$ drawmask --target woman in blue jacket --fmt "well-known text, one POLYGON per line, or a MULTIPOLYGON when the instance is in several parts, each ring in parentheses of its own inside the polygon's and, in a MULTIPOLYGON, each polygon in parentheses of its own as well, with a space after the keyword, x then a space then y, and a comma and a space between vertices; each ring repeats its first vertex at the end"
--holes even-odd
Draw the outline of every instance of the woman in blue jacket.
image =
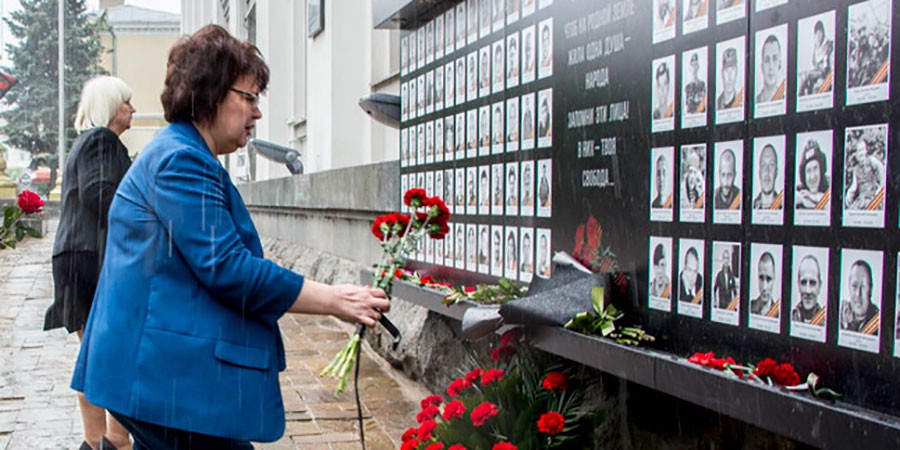
POLYGON ((252 448, 249 441, 275 441, 284 433, 284 412, 277 373, 286 367, 284 349, 277 321, 285 313, 330 314, 349 321, 373 325, 390 306, 382 290, 353 286, 330 286, 316 283, 264 259, 260 241, 244 203, 217 158, 245 146, 261 113, 257 103, 270 78, 267 66, 255 46, 236 40, 222 28, 211 24, 178 42, 170 52, 162 101, 166 120, 171 123, 148 144, 122 181, 111 205, 105 261, 71 384, 94 404, 107 408, 133 435, 136 449, 252 448))

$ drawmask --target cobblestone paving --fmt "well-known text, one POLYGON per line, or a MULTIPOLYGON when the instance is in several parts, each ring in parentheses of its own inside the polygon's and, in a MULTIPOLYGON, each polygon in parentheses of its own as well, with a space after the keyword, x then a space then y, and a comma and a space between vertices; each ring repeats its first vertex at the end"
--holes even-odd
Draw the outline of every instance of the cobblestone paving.
MULTIPOLYGON (((52 231, 45 239, 24 241, 16 250, 0 250, 0 450, 41 449, 77 449, 82 440, 81 418, 73 391, 68 387, 72 368, 79 347, 77 337, 59 329, 48 332, 42 331, 43 315, 53 296, 50 259, 52 231)), ((352 387, 339 396, 332 394, 337 383, 330 379, 320 379, 317 374, 346 341, 350 327, 331 318, 287 314, 281 321, 289 367, 281 375, 287 420, 286 433, 278 442, 256 445, 256 449, 361 449, 352 387)), ((419 400, 428 394, 423 388, 392 369, 373 352, 364 350, 361 369, 360 386, 364 412, 367 449, 399 448, 401 431, 414 423, 419 400)))

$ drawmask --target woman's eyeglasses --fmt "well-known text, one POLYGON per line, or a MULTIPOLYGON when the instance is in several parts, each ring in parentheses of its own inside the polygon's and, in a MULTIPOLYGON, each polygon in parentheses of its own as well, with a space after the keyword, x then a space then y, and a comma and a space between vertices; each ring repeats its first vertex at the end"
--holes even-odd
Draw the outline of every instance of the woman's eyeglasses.
POLYGON ((234 88, 230 88, 228 89, 239 94, 248 102, 254 107, 258 107, 260 99, 259 95, 246 91, 234 88))

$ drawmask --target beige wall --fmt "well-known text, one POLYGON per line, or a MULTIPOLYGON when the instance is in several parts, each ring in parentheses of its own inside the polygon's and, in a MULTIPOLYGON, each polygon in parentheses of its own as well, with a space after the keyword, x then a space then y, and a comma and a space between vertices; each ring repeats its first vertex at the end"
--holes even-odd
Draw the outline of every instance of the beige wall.
POLYGON ((118 32, 115 41, 115 67, 113 67, 113 39, 111 34, 103 37, 103 46, 109 51, 104 53, 101 63, 106 70, 125 81, 133 90, 132 104, 137 111, 131 129, 122 135, 122 139, 132 155, 139 153, 156 132, 166 125, 159 97, 162 92, 165 75, 165 69, 169 50, 178 38, 178 33, 174 31, 170 33, 141 34, 118 32))

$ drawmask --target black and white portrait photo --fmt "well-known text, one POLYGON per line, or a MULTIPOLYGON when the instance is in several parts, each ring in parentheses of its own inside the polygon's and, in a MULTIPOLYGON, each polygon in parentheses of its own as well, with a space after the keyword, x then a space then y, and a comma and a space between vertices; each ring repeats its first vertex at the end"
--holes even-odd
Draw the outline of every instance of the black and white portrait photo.
POLYGON ((412 73, 418 68, 417 45, 417 32, 414 30, 409 33, 408 38, 408 73, 412 73))
POLYGON ((534 272, 534 232, 532 228, 522 227, 519 231, 520 240, 519 261, 519 280, 528 284, 531 280, 534 272))
POLYGON ((709 22, 708 4, 709 0, 682 0, 683 4, 683 18, 682 29, 683 34, 688 34, 706 29, 709 22))
POLYGON ((716 47, 716 118, 715 123, 720 124, 743 121, 744 117, 745 95, 745 36, 718 43, 716 47))
POLYGON ((478 115, 478 110, 474 109, 469 109, 466 114, 466 158, 472 158, 477 157, 478 153, 479 136, 478 129, 479 120, 478 115))
POLYGON ((478 75, 479 79, 478 88, 478 96, 481 98, 489 96, 491 92, 491 82, 492 78, 491 69, 491 46, 489 44, 484 46, 479 50, 478 65, 478 75))
POLYGON ((443 162, 444 150, 444 120, 440 117, 435 120, 434 129, 434 162, 443 162))
POLYGON ((466 270, 473 272, 477 272, 477 225, 473 224, 466 224, 466 270))
POLYGON ((845 133, 843 187, 843 226, 850 226, 874 228, 883 228, 885 219, 885 198, 887 178, 888 145, 887 124, 847 128, 845 133))
POLYGON ((552 159, 542 159, 537 161, 537 191, 536 195, 537 201, 537 217, 552 217, 552 159))
POLYGON ((774 244, 751 243, 749 264, 750 276, 748 280, 750 297, 748 326, 753 329, 779 334, 781 329, 781 303, 783 262, 782 257, 782 246, 774 244))
POLYGON ((551 17, 542 21, 538 25, 539 40, 538 67, 538 78, 542 79, 553 75, 553 21, 551 17))
POLYGON ((417 31, 417 68, 420 69, 425 67, 426 61, 426 26, 421 26, 417 31))
POLYGON ((755 50, 756 60, 754 76, 755 88, 754 117, 759 118, 781 115, 786 112, 788 50, 787 24, 759 31, 755 35, 755 50))
POLYGON ((661 147, 651 149, 650 186, 650 221, 671 222, 673 218, 674 196, 673 188, 675 175, 674 170, 674 147, 661 147))
POLYGON ((478 38, 478 22, 479 18, 478 9, 478 0, 466 0, 467 32, 467 37, 466 39, 468 46, 476 42, 478 38))
POLYGON ((409 37, 405 36, 400 39, 400 62, 401 76, 406 76, 409 70, 409 48, 408 43, 409 37))
POLYGON ((455 71, 454 62, 451 61, 445 64, 444 69, 444 107, 449 108, 453 107, 455 104, 455 71))
POLYGON ((719 25, 744 18, 746 14, 746 2, 750 0, 709 0, 715 2, 717 11, 716 20, 717 25, 719 25))
POLYGON ((790 336, 820 342, 826 341, 828 298, 828 267, 829 259, 828 248, 816 247, 794 246, 793 251, 791 299, 791 319, 790 336))
POLYGON ((505 180, 504 163, 496 163, 491 165, 491 215, 500 216, 504 215, 504 209, 505 197, 504 192, 506 184, 505 180))
POLYGON ((889 95, 892 24, 892 0, 869 0, 849 6, 847 41, 847 81, 846 104, 851 105, 887 100, 889 95))
POLYGON ((806 18, 798 21, 797 58, 797 98, 796 111, 800 112, 832 108, 834 96, 835 32, 835 10, 806 18))
POLYGON ((505 140, 505 128, 504 123, 505 119, 504 102, 500 101, 491 106, 492 114, 491 112, 492 122, 491 154, 500 154, 504 152, 505 140))
POLYGON ((503 256, 504 240, 503 225, 491 225, 491 240, 490 249, 491 255, 490 274, 494 276, 501 277, 503 276, 504 268, 504 260, 503 256))
POLYGON ((720 142, 715 143, 713 165, 714 188, 713 193, 713 223, 720 224, 740 224, 741 220, 743 183, 743 141, 739 140, 720 142))
POLYGON ((682 73, 682 90, 681 129, 707 126, 708 96, 708 47, 704 46, 700 48, 681 53, 682 73))
POLYGON ((444 19, 445 41, 444 43, 445 55, 449 57, 456 49, 456 35, 455 8, 449 8, 444 14, 444 19))
POLYGON ((506 197, 505 201, 506 211, 506 216, 518 216, 519 212, 519 196, 518 189, 519 185, 518 174, 518 162, 511 162, 506 164, 506 173, 505 177, 506 185, 506 197))
POLYGON ((466 102, 466 58, 462 56, 456 60, 455 67, 456 67, 455 80, 456 89, 455 96, 455 102, 460 105, 466 102))
POLYGON ((409 118, 409 100, 408 83, 401 83, 400 95, 401 99, 401 121, 407 121, 409 118))
POLYGON ((519 85, 520 69, 520 59, 519 32, 511 32, 506 39, 506 49, 507 53, 506 58, 506 88, 512 88, 519 85))
POLYGON ((680 155, 680 190, 679 221, 684 222, 704 222, 705 218, 706 167, 706 144, 695 144, 691 145, 682 145, 680 155))
MULTIPOLYGON (((409 129, 403 128, 400 133, 400 157, 401 167, 406 167, 409 163, 409 140, 408 133, 409 129)), ((405 190, 402 191, 405 192, 405 190)))
POLYGON ((477 214, 478 210, 478 195, 477 188, 479 183, 478 178, 477 167, 466 167, 466 214, 473 215, 477 214))
POLYGON ((651 113, 652 119, 651 126, 652 132, 668 131, 674 129, 675 98, 674 91, 672 84, 674 79, 673 75, 675 70, 675 56, 671 55, 653 61, 652 68, 652 109, 651 113))
POLYGON ((478 55, 477 51, 472 51, 467 55, 466 70, 466 101, 471 102, 478 98, 478 55))
POLYGON ((538 228, 536 232, 537 237, 536 260, 536 275, 543 278, 548 278, 551 276, 552 266, 551 260, 552 256, 551 251, 551 247, 552 243, 551 238, 551 230, 549 229, 538 228))
POLYGON ((491 33, 492 17, 492 2, 497 0, 479 0, 478 5, 479 26, 478 39, 484 39, 491 33))
POLYGON ((490 272, 489 266, 490 260, 490 246, 489 225, 481 224, 478 227, 477 239, 478 243, 478 257, 477 255, 478 269, 478 273, 489 274, 490 272))
POLYGON ((507 17, 506 20, 507 25, 511 24, 518 20, 520 15, 520 4, 521 0, 506 0, 507 17))
POLYGON ((510 226, 505 227, 504 257, 505 261, 504 266, 504 277, 513 280, 518 279, 518 268, 519 260, 518 255, 519 251, 518 232, 518 227, 510 226))
POLYGON ((434 19, 435 42, 434 45, 434 57, 436 61, 444 57, 445 44, 444 21, 444 15, 440 15, 434 19))
POLYGON ((521 184, 520 195, 520 215, 524 217, 532 217, 535 213, 535 196, 534 192, 535 180, 534 161, 533 160, 522 161, 520 179, 521 184))
POLYGON ((430 86, 426 85, 426 75, 422 74, 417 77, 417 83, 416 100, 417 104, 416 108, 418 117, 424 116, 426 112, 426 92, 430 86))
POLYGON ((454 211, 455 214, 465 214, 467 201, 466 192, 467 183, 466 180, 466 168, 458 168, 454 170, 456 175, 455 180, 455 186, 456 199, 455 204, 456 208, 454 211))
POLYGON ((522 76, 521 83, 524 84, 534 81, 536 76, 536 55, 535 26, 532 25, 527 27, 523 28, 521 42, 521 68, 522 76))
POLYGON ((703 318, 704 290, 704 267, 704 240, 680 239, 678 244, 679 258, 677 310, 678 314, 699 318, 703 318))
POLYGON ((785 135, 753 138, 752 177, 752 204, 751 223, 757 225, 782 225, 784 209, 785 155, 785 135))
POLYGON ((672 270, 675 266, 672 261, 672 238, 666 237, 658 237, 650 236, 649 241, 648 286, 649 308, 667 312, 671 312, 672 288, 672 270))
POLYGON ((491 130, 490 126, 491 114, 491 105, 484 105, 478 109, 478 156, 485 156, 490 154, 491 148, 491 130))
POLYGON ((461 160, 465 158, 466 124, 466 117, 464 112, 458 112, 455 117, 455 130, 456 149, 454 159, 461 160))
POLYGON ((435 36, 434 21, 429 21, 425 26, 425 64, 431 64, 434 60, 435 49, 434 45, 435 43, 435 36))
POLYGON ((521 14, 523 18, 529 16, 535 12, 536 0, 521 0, 521 10, 522 10, 521 14))
POLYGON ((489 166, 485 165, 477 167, 478 173, 478 184, 477 188, 478 192, 478 206, 477 211, 479 215, 488 215, 490 212, 490 189, 489 166))
POLYGON ((537 119, 537 148, 552 147, 553 117, 553 92, 551 87, 538 92, 537 101, 538 114, 537 119))
POLYGON ((679 0, 652 0, 653 5, 652 10, 652 23, 653 35, 652 42, 655 44, 671 39, 675 37, 676 3, 679 0))
POLYGON ((455 224, 454 228, 455 238, 455 259, 455 267, 458 269, 465 269, 465 241, 464 237, 465 233, 465 224, 455 224))
POLYGON ((456 7, 455 20, 455 38, 457 50, 461 50, 466 44, 466 22, 467 12, 466 10, 467 6, 465 1, 461 1, 456 7))
POLYGON ((493 57, 492 72, 492 93, 496 94, 503 91, 505 87, 506 63, 505 59, 506 54, 505 43, 505 39, 501 39, 493 43, 492 48, 493 57))
POLYGON ((831 226, 831 217, 832 177, 831 172, 832 162, 833 130, 822 130, 797 134, 795 150, 796 155, 795 168, 794 207, 794 224, 809 226, 831 226))
POLYGON ((434 121, 427 121, 425 124, 425 164, 430 164, 434 162, 434 121))
POLYGON ((739 320, 741 300, 740 296, 741 290, 741 244, 734 242, 723 242, 715 241, 712 246, 712 272, 711 284, 712 288, 711 321, 736 326, 739 320))
POLYGON ((454 115, 449 115, 444 118, 444 161, 452 161, 454 154, 456 140, 455 139, 454 115))
POLYGON ((425 164, 426 142, 426 129, 425 124, 421 123, 416 128, 417 132, 417 136, 416 157, 416 164, 421 165, 425 164))
POLYGON ((506 102, 506 152, 517 151, 519 148, 519 142, 520 138, 519 133, 519 97, 511 97, 506 102))
POLYGON ((454 188, 455 176, 455 169, 446 169, 443 176, 444 182, 444 187, 442 197, 445 201, 446 204, 452 213, 454 213, 456 204, 455 203, 456 197, 454 188))
POLYGON ((425 74, 425 114, 431 114, 434 110, 434 71, 428 70, 425 74))
POLYGON ((444 106, 444 81, 445 77, 444 70, 442 66, 438 66, 434 71, 434 111, 441 111, 444 106))
POLYGON ((880 348, 881 314, 883 307, 882 301, 883 255, 881 251, 867 250, 859 250, 842 248, 841 256, 838 345, 840 346, 877 354, 880 348))
POLYGON ((521 124, 520 128, 521 142, 521 150, 529 150, 534 148, 536 135, 535 130, 536 117, 534 112, 535 98, 535 93, 529 93, 521 96, 521 124))

